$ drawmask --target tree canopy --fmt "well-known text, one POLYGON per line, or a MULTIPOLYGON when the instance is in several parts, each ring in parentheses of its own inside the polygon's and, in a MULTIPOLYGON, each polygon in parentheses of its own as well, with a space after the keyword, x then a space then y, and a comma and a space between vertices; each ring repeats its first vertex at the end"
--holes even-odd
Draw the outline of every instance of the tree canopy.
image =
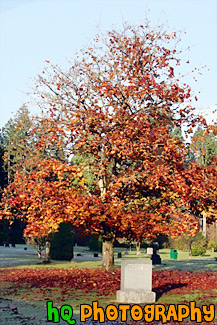
MULTIPOLYGON (((184 123, 188 125, 188 133, 196 125, 206 123, 202 117, 194 115, 194 108, 191 102, 191 90, 189 86, 181 82, 176 74, 176 69, 181 63, 178 52, 175 45, 178 39, 176 33, 168 34, 160 30, 153 30, 148 26, 131 27, 126 25, 122 32, 114 31, 96 37, 92 47, 83 50, 67 71, 48 63, 48 66, 39 78, 36 89, 41 99, 44 115, 45 132, 40 132, 36 145, 39 151, 46 147, 49 156, 49 149, 54 147, 64 154, 66 159, 82 157, 81 170, 55 158, 35 160, 36 167, 24 175, 22 170, 17 172, 15 185, 11 184, 8 197, 15 195, 21 205, 19 209, 27 210, 26 218, 29 226, 38 225, 39 229, 56 229, 61 221, 70 221, 76 226, 102 237, 104 244, 103 259, 115 239, 122 237, 141 241, 145 238, 152 238, 162 233, 175 236, 183 233, 196 234, 199 228, 197 217, 201 209, 208 209, 208 205, 216 204, 208 202, 206 194, 202 206, 197 203, 202 194, 201 189, 194 186, 201 184, 206 176, 206 170, 202 174, 199 166, 186 170, 185 157, 187 150, 182 139, 172 136, 170 132, 172 128, 180 128, 184 123), (82 176, 87 172, 92 175, 90 192, 87 180, 82 176), (25 193, 15 192, 20 186, 25 193), (19 185, 21 178, 24 185, 19 185)), ((103 261, 105 269, 112 269, 112 257, 109 262, 103 261)), ((215 174, 214 183, 216 180, 216 166, 211 166, 210 175, 215 174)))

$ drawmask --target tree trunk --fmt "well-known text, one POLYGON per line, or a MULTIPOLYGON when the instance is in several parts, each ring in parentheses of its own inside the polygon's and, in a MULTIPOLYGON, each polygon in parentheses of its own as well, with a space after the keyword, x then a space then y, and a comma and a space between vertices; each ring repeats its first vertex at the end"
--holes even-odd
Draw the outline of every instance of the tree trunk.
POLYGON ((192 254, 191 249, 190 247, 189 254, 189 259, 190 261, 192 254))
POLYGON ((101 195, 102 197, 106 192, 106 180, 105 176, 99 176, 98 184, 100 189, 101 195))
POLYGON ((189 261, 191 259, 192 253, 192 240, 189 244, 189 261))
POLYGON ((50 262, 50 242, 47 241, 45 247, 45 252, 43 262, 50 262))
MULTIPOLYGON (((102 262, 102 269, 111 272, 114 270, 114 236, 110 228, 110 227, 107 226, 105 221, 104 220, 101 224, 103 228, 104 232, 104 236, 102 236, 103 241, 102 246, 102 255, 103 253, 102 262)), ((106 193, 106 179, 105 175, 102 175, 100 171, 99 176, 98 183, 102 198, 106 193)))
POLYGON ((206 238, 207 233, 206 229, 207 231, 206 226, 206 213, 204 212, 202 213, 203 217, 203 228, 202 232, 205 238, 206 238))
POLYGON ((139 256, 140 254, 140 242, 136 242, 136 248, 137 252, 136 255, 139 256))
POLYGON ((103 262, 102 268, 107 271, 110 272, 112 272, 114 269, 114 239, 108 240, 104 239, 106 240, 103 240, 102 250, 103 258, 102 262, 103 262))

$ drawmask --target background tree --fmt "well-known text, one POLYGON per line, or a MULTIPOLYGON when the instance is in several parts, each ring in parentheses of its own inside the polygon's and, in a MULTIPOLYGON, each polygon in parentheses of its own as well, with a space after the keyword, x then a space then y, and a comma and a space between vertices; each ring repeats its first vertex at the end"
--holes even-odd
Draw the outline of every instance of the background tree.
MULTIPOLYGON (((86 187, 86 191, 88 191, 90 195, 95 191, 96 187, 96 176, 93 174, 91 166, 93 161, 93 156, 87 153, 82 154, 84 155, 73 155, 73 156, 70 163, 72 166, 75 165, 79 167, 82 170, 85 182, 86 187)), ((79 183, 79 179, 75 179, 74 181, 74 185, 78 184, 79 183)))
POLYGON ((5 153, 5 149, 4 149, 2 137, 0 135, 0 196, 1 198, 2 191, 5 186, 6 186, 7 182, 7 173, 4 169, 4 160, 3 158, 5 153))
POLYGON ((178 250, 185 251, 185 250, 189 252, 189 258, 190 260, 192 256, 195 256, 192 253, 192 248, 195 249, 202 247, 205 248, 207 247, 207 243, 206 239, 203 235, 202 232, 197 232, 199 233, 195 236, 182 236, 175 239, 170 240, 170 243, 171 247, 178 250))
POLYGON ((43 251, 45 250, 46 243, 49 239, 49 238, 45 236, 29 237, 25 236, 24 239, 25 237, 26 244, 31 246, 36 250, 38 254, 38 258, 40 259, 43 251))
POLYGON ((182 132, 181 127, 179 127, 175 126, 174 128, 170 129, 169 129, 171 137, 174 138, 180 139, 180 143, 183 143, 184 139, 182 135, 182 132))
MULTIPOLYGON (((46 134, 48 131, 48 125, 44 121, 43 116, 38 117, 33 120, 26 105, 23 105, 17 112, 14 118, 9 120, 9 122, 2 129, 1 134, 3 153, 4 151, 3 160, 3 170, 7 177, 7 182, 10 186, 13 182, 16 188, 16 179, 14 180, 16 173, 22 170, 24 174, 30 173, 36 166, 35 162, 37 158, 39 159, 47 159, 50 157, 55 157, 58 159, 63 159, 63 155, 58 147, 56 146, 51 147, 46 143, 39 148, 37 144, 41 134, 46 134)), ((22 211, 21 209, 18 217, 16 208, 10 210, 11 218, 15 221, 11 226, 7 221, 3 220, 0 225, 2 231, 6 231, 10 242, 14 242, 18 243, 23 242, 23 231, 25 227, 23 221, 26 221, 24 214, 24 206, 22 211), (20 220, 15 219, 20 216, 20 220)))
POLYGON ((194 133, 192 138, 191 149, 194 153, 197 162, 200 166, 204 165, 205 166, 210 165, 212 157, 217 158, 217 139, 213 132, 212 131, 208 132, 201 127, 198 127, 194 133))
POLYGON ((32 137, 30 133, 32 128, 32 123, 30 115, 27 107, 24 104, 17 112, 14 119, 10 119, 2 129, 1 134, 4 151, 4 167, 7 172, 8 176, 8 182, 13 179, 13 176, 19 166, 23 164, 23 160, 27 158, 27 151, 33 149, 28 147, 33 145, 32 137))
MULTIPOLYGON (((8 233, 8 237, 11 242, 16 238, 16 242, 20 244, 20 238, 26 235, 33 240, 39 242, 39 238, 49 238, 50 241, 52 236, 52 231, 49 231, 49 224, 41 222, 41 228, 37 227, 37 222, 32 224, 30 219, 28 222, 28 208, 31 203, 34 211, 34 201, 32 195, 35 189, 39 191, 43 185, 39 182, 32 185, 35 179, 30 177, 36 172, 38 172, 37 179, 43 181, 43 169, 50 159, 65 161, 65 153, 56 144, 50 145, 50 143, 41 141, 39 146, 39 140, 42 134, 49 134, 49 125, 43 116, 37 117, 33 120, 31 120, 27 109, 24 105, 18 112, 14 120, 11 119, 2 130, 2 140, 4 151, 4 162, 6 173, 9 169, 7 181, 8 185, 5 189, 2 201, 3 214, 9 218, 10 222, 4 219, 0 222, 0 226, 3 231, 8 233), (24 232, 24 223, 29 224, 24 232), (19 228, 19 237, 16 233, 19 228), (24 197, 28 198, 25 202, 24 197)), ((58 228, 59 223, 54 227, 58 228)), ((36 209, 40 209, 39 205, 36 209)), ((41 202, 37 201, 38 205, 41 202)), ((52 167, 55 168, 53 163, 52 167)))
MULTIPOLYGON (((27 153, 31 146, 32 142, 30 132, 32 124, 29 112, 27 107, 24 104, 17 112, 14 118, 9 120, 9 122, 2 128, 0 138, 1 136, 1 188, 5 187, 9 183, 13 180, 14 175, 18 167, 18 166, 22 166, 23 162, 27 157, 27 153)), ((4 232, 8 235, 8 242, 15 244, 16 243, 23 243, 23 231, 25 226, 18 218, 11 227, 6 219, 0 222, 0 230, 4 232)))

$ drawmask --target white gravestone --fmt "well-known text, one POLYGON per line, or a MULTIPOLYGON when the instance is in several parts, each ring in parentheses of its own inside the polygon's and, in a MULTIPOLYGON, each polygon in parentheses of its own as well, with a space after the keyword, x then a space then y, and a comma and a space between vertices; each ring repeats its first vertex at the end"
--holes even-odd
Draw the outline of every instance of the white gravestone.
POLYGON ((156 301, 156 294, 152 290, 152 260, 141 259, 137 260, 133 259, 121 260, 121 290, 117 290, 117 302, 122 303, 152 303, 156 301))
POLYGON ((153 248, 152 247, 148 247, 147 250, 147 254, 148 256, 152 256, 153 254, 153 248))

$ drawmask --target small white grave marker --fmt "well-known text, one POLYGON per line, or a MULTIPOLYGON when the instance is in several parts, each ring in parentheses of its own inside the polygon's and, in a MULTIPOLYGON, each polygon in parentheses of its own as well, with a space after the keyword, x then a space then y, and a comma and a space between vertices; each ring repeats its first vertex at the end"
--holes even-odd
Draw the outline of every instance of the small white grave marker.
POLYGON ((153 248, 152 247, 148 247, 147 250, 147 255, 152 256, 153 254, 153 248))

